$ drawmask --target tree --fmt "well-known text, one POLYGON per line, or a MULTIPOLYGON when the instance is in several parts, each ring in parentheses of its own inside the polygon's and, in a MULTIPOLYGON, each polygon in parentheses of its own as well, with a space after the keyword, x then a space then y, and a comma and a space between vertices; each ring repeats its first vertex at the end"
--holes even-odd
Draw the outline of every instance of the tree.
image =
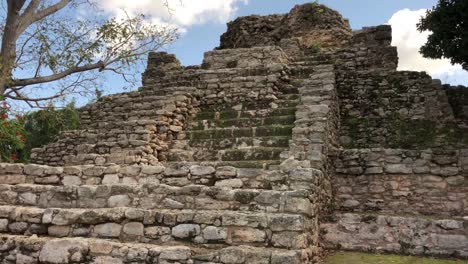
POLYGON ((26 114, 21 118, 23 126, 25 140, 24 149, 17 157, 24 161, 29 160, 32 149, 40 147, 55 141, 59 136, 62 131, 79 129, 80 123, 79 110, 75 107, 75 103, 73 101, 61 109, 56 109, 52 107, 37 111, 33 111, 26 114))
POLYGON ((422 32, 425 31, 431 31, 427 42, 420 50, 424 57, 437 59, 438 58, 446 58, 450 59, 452 64, 461 64, 464 69, 468 71, 468 1, 464 0, 439 0, 438 4, 430 10, 428 10, 426 16, 422 18, 418 24, 418 30, 422 32))
POLYGON ((1 27, 0 32, 1 39, 0 60, 0 101, 6 99, 24 101, 32 107, 40 107, 48 104, 52 100, 74 93, 82 94, 95 91, 95 82, 99 73, 105 71, 111 71, 121 75, 127 80, 132 80, 132 66, 138 62, 142 62, 143 56, 149 51, 158 49, 177 38, 177 32, 175 28, 168 26, 160 26, 149 23, 143 15, 131 16, 123 12, 122 16, 108 19, 104 11, 99 10, 98 1, 88 0, 5 0, 0 18, 1 27))

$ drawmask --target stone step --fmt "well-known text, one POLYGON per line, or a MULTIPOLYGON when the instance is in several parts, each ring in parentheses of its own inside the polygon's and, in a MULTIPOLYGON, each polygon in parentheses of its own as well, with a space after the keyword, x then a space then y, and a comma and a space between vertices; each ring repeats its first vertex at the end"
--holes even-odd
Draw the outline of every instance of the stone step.
POLYGON ((244 128, 223 128, 219 129, 197 130, 190 130, 186 132, 187 137, 186 138, 190 140, 213 139, 237 138, 240 137, 259 137, 282 136, 291 136, 294 125, 276 125, 272 126, 264 126, 244 128))
POLYGON ((304 59, 304 60, 293 62, 288 65, 291 67, 307 67, 321 65, 325 64, 329 64, 332 62, 329 60, 308 60, 304 59))
POLYGON ((101 208, 130 207, 146 209, 183 209, 206 210, 231 210, 276 213, 291 213, 309 215, 315 215, 313 202, 316 198, 309 191, 305 190, 281 191, 254 189, 234 189, 227 187, 192 185, 181 187, 171 186, 160 184, 125 185, 69 186, 34 185, 29 184, 9 185, 2 184, 0 188, 0 205, 23 206, 33 206, 43 208, 101 208))
POLYGON ((294 115, 288 115, 286 116, 265 117, 255 118, 256 117, 250 118, 222 119, 216 120, 211 119, 205 120, 200 120, 193 122, 189 125, 190 130, 206 130, 216 128, 239 127, 255 127, 259 126, 280 125, 289 125, 293 124, 296 119, 294 115))
MULTIPOLYGON (((277 166, 281 164, 281 160, 257 160, 255 161, 196 161, 198 162, 190 161, 184 161, 184 163, 188 163, 197 164, 205 166, 223 167, 228 166, 236 168, 249 169, 276 169, 277 166)), ((175 163, 181 163, 179 162, 168 162, 168 164, 175 163)))
POLYGON ((285 108, 280 108, 274 109, 270 108, 266 109, 244 110, 236 110, 230 109, 232 110, 216 111, 203 111, 198 113, 195 120, 208 120, 229 119, 244 118, 265 117, 282 116, 295 115, 296 107, 287 107, 285 108))
POLYGON ((468 259, 468 218, 444 217, 439 218, 435 217, 420 217, 400 215, 390 215, 371 213, 337 213, 329 218, 328 223, 321 223, 321 229, 323 230, 322 241, 324 246, 329 249, 335 249, 372 252, 379 252, 418 255, 447 256, 456 256, 468 259))
POLYGON ((294 107, 300 103, 298 95, 284 94, 286 95, 281 95, 281 98, 288 98, 286 99, 267 100, 259 101, 246 101, 233 105, 220 104, 204 106, 201 112, 211 111, 215 111, 219 112, 236 110, 234 111, 242 111, 257 110, 261 109, 268 110, 279 108, 289 108, 294 107))
POLYGON ((59 263, 63 264, 74 263, 111 263, 115 264, 132 263, 179 263, 184 264, 193 263, 191 248, 186 246, 178 245, 173 246, 167 245, 162 246, 147 244, 125 243, 110 240, 83 238, 55 238, 30 236, 0 235, 0 259, 5 263, 59 263))
POLYGON ((210 247, 201 247, 188 243, 166 243, 159 245, 136 243, 123 243, 117 240, 89 238, 59 238, 11 235, 0 235, 0 258, 8 263, 59 263, 63 264, 76 263, 87 263, 118 264, 129 263, 152 264, 156 263, 165 264, 173 263, 186 264, 192 263, 207 264, 229 264, 236 263, 241 264, 258 263, 275 264, 280 263, 297 264, 304 263, 310 253, 306 250, 287 250, 268 247, 237 246, 221 247, 214 245, 210 247))
POLYGON ((120 241, 146 243, 153 244, 177 241, 186 241, 196 244, 242 245, 262 246, 271 245, 276 248, 302 249, 307 238, 306 233, 312 229, 313 224, 310 219, 302 215, 231 211, 227 210, 218 211, 190 210, 148 210, 132 208, 86 209, 73 209, 51 208, 46 209, 26 207, 0 206, 0 232, 18 235, 32 235, 56 237, 86 237, 119 239, 120 241), (282 242, 286 239, 292 241, 286 245, 282 242))
POLYGON ((288 174, 277 170, 251 169, 240 168, 225 166, 216 162, 184 162, 182 163, 171 163, 152 166, 144 165, 120 166, 116 165, 98 166, 85 165, 81 166, 51 167, 31 164, 25 165, 0 163, 0 183, 14 185, 20 184, 59 185, 70 186, 112 184, 120 184, 135 185, 149 183, 170 185, 179 187, 197 184, 199 185, 218 186, 240 189, 265 189, 284 190, 289 188, 286 186, 288 174))
POLYGON ((280 100, 293 100, 300 101, 301 96, 298 94, 298 90, 296 93, 285 93, 276 95, 276 97, 280 100))
MULTIPOLYGON (((205 149, 201 150, 193 150, 193 160, 196 161, 246 161, 269 160, 280 160, 280 154, 286 150, 285 148, 256 147, 252 148, 242 149, 209 150, 205 149)), ((168 161, 184 161, 179 154, 175 151, 174 155, 168 155, 167 157, 168 161)))
POLYGON ((239 137, 235 138, 215 139, 187 140, 182 140, 174 144, 181 145, 189 145, 194 148, 201 149, 210 149, 214 150, 231 149, 240 149, 256 147, 269 147, 284 148, 288 148, 291 137, 289 136, 273 136, 269 137, 239 137))

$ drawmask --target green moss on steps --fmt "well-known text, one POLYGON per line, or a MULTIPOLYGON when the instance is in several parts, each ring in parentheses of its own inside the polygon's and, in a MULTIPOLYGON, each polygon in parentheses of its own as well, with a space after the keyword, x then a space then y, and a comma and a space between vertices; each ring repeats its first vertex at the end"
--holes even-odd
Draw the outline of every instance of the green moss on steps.
MULTIPOLYGON (((260 118, 238 118, 234 119, 214 120, 205 120, 208 128, 218 128, 241 127, 255 127, 269 125, 289 125, 294 124, 295 118, 294 114, 289 116, 279 116, 260 118)), ((201 130, 205 129, 204 121, 198 121, 191 124, 191 130, 201 130)))
POLYGON ((280 154, 285 150, 282 148, 251 148, 253 149, 248 149, 226 150, 222 157, 221 157, 223 161, 240 161, 269 160, 280 160, 280 154))
POLYGON ((266 169, 270 168, 268 167, 274 165, 278 165, 282 162, 279 160, 268 160, 264 161, 227 161, 217 162, 218 166, 230 166, 238 168, 251 168, 266 169))
POLYGON ((238 138, 226 138, 221 140, 217 139, 200 139, 190 140, 190 145, 197 148, 218 149, 225 149, 251 146, 264 147, 270 147, 285 148, 289 147, 289 142, 291 138, 287 136, 285 137, 258 137, 254 138, 250 137, 238 138))
POLYGON ((368 254, 364 253, 341 252, 336 254, 325 259, 324 264, 464 264, 468 263, 468 260, 455 260, 439 259, 419 257, 413 257, 393 255, 368 254))

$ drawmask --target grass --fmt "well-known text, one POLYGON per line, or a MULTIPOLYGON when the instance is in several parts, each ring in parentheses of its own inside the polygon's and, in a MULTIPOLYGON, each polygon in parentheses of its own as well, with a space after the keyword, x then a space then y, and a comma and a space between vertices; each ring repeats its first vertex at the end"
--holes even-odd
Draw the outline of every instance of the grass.
POLYGON ((324 264, 468 264, 468 260, 457 260, 437 259, 433 258, 413 257, 393 255, 370 254, 362 253, 340 252, 325 259, 324 264))

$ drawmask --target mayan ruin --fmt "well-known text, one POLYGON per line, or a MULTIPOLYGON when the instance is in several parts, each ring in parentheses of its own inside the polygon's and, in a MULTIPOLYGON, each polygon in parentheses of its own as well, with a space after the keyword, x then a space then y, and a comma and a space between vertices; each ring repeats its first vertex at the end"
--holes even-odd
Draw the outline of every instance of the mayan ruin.
POLYGON ((324 252, 337 250, 451 258, 468 261, 468 88, 446 85, 423 72, 397 71, 398 59, 397 48, 392 46, 392 28, 388 24, 352 30, 348 20, 336 11, 316 3, 295 6, 288 14, 240 17, 229 23, 218 48, 205 52, 202 65, 183 66, 174 55, 164 52, 153 52, 148 57, 147 69, 142 75, 143 87, 134 91, 106 96, 80 109, 81 129, 63 132, 57 141, 33 150, 30 164, 0 163, 0 264, 56 263, 134 264, 138 263, 223 264, 283 264, 320 263, 324 252))

